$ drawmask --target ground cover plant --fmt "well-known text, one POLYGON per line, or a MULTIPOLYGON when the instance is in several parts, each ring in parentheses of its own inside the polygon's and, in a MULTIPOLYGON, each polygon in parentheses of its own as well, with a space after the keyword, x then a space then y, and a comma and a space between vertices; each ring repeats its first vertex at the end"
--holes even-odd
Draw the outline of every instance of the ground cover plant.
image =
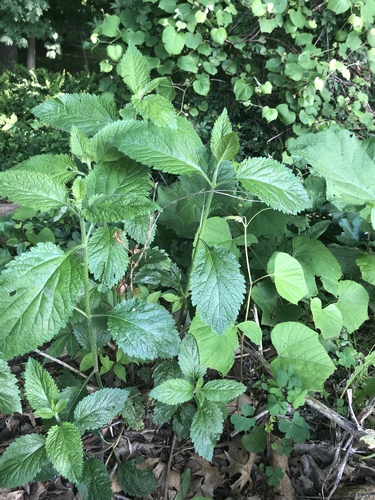
MULTIPOLYGON (((24 404, 43 422, 38 430, 15 439, 0 457, 0 488, 11 488, 59 474, 75 484, 83 498, 111 499, 111 482, 105 462, 113 460, 122 492, 139 499, 152 495, 158 483, 152 472, 139 468, 138 460, 124 458, 106 432, 116 416, 115 429, 139 429, 148 406, 157 425, 170 422, 178 438, 190 439, 197 455, 210 462, 225 425, 231 424, 254 461, 271 447, 271 437, 277 435, 272 447, 279 455, 290 454, 294 446, 309 439, 312 432, 301 410, 305 403, 329 412, 329 408, 314 398, 330 377, 345 367, 353 372, 346 388, 354 389, 354 410, 367 409, 371 393, 373 354, 356 349, 352 339, 369 316, 369 305, 373 308, 375 263, 372 235, 375 217, 374 139, 360 141, 351 132, 334 127, 317 134, 306 134, 290 144, 288 153, 296 165, 295 171, 271 158, 258 157, 235 161, 240 145, 225 108, 215 122, 209 142, 204 145, 189 120, 178 115, 167 97, 170 84, 164 77, 152 79, 148 61, 130 41, 118 64, 132 103, 118 110, 113 98, 91 94, 64 94, 34 107, 35 117, 70 135, 70 155, 39 154, 0 174, 1 193, 22 207, 24 221, 28 213, 54 219, 53 236, 60 220, 68 215, 75 230, 70 241, 32 238, 2 262, 0 317, 1 384, 0 409, 3 413, 21 412, 24 404), (75 374, 57 376, 39 361, 47 355, 58 363, 61 354, 68 351, 72 363, 64 368, 75 374), (10 368, 19 357, 24 360, 21 388, 10 368), (128 384, 136 369, 148 383, 146 390, 128 384), (245 364, 247 354, 261 361, 254 371, 245 364), (92 436, 98 436, 94 452, 88 444, 92 436), (263 412, 249 402, 258 400, 263 412)), ((286 474, 279 464, 268 462, 264 453, 262 466, 268 487, 279 487, 286 474)), ((370 446, 372 435, 362 424, 357 428, 332 410, 330 415, 370 446)), ((188 468, 179 494, 187 495, 188 468)))

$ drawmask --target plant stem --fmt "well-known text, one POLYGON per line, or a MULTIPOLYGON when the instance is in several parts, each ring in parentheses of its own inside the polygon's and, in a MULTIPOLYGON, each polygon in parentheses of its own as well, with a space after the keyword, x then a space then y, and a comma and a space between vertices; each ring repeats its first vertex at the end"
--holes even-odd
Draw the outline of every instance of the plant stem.
POLYGON ((93 370, 95 374, 99 387, 102 388, 102 384, 99 373, 98 356, 98 350, 95 339, 92 320, 89 291, 89 280, 88 257, 88 240, 86 231, 85 222, 84 218, 80 214, 80 221, 81 235, 83 255, 84 271, 84 283, 85 305, 85 310, 87 318, 87 322, 89 338, 90 347, 92 356, 93 366, 93 370))

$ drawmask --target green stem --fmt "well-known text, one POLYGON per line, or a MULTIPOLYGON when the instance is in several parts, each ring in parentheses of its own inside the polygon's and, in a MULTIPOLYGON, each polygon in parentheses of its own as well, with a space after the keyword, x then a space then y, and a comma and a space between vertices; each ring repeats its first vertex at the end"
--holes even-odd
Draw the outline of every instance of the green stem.
POLYGON ((95 374, 99 387, 101 388, 102 384, 99 373, 98 356, 98 348, 96 344, 93 327, 92 316, 91 311, 89 291, 89 279, 88 256, 88 241, 84 218, 83 218, 81 214, 80 219, 81 235, 83 255, 84 269, 84 283, 85 305, 85 311, 87 319, 88 330, 90 347, 92 356, 93 366, 93 371, 95 374))

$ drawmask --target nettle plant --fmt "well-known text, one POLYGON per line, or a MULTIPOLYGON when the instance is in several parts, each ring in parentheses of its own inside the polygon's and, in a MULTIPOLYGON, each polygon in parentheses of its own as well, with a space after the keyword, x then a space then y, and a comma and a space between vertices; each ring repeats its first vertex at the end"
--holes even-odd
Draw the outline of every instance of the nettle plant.
MULTIPOLYGON (((300 180, 289 169, 271 158, 249 158, 238 165, 234 160, 240 144, 224 110, 215 123, 209 145, 204 146, 190 122, 178 116, 170 102, 157 91, 166 83, 161 77, 151 81, 149 64, 132 43, 122 57, 123 80, 133 97, 134 117, 117 110, 113 101, 90 94, 67 94, 38 105, 33 111, 40 120, 70 133, 71 155, 39 155, 0 175, 1 194, 19 205, 48 213, 56 219, 67 214, 76 221, 81 233, 62 245, 42 241, 8 262, 1 275, 0 334, 1 369, 0 410, 6 413, 22 411, 17 381, 6 362, 53 341, 63 347, 73 339, 80 344, 81 368, 91 371, 83 383, 68 383, 59 388, 45 368, 29 356, 25 371, 25 395, 34 412, 45 421, 46 434, 31 434, 15 439, 0 459, 0 487, 13 487, 41 477, 53 477, 57 472, 76 484, 84 498, 110 498, 110 480, 104 464, 93 454, 84 450, 83 439, 88 432, 98 432, 118 414, 131 426, 131 389, 103 387, 104 374, 116 364, 119 380, 126 379, 122 366, 128 361, 159 363, 153 373, 155 387, 150 394, 155 403, 155 420, 160 423, 172 419, 177 434, 191 438, 197 452, 210 461, 226 415, 225 405, 247 389, 242 383, 220 378, 208 381, 204 379, 208 367, 226 376, 233 365, 235 350, 249 340, 259 347, 262 342, 262 326, 271 331, 271 341, 278 354, 270 365, 276 382, 291 365, 296 384, 283 383, 281 390, 298 407, 307 391, 320 390, 335 367, 312 325, 309 303, 315 301, 314 322, 325 338, 331 336, 324 321, 340 311, 343 326, 350 332, 367 318, 368 294, 359 283, 343 280, 339 263, 317 238, 320 233, 297 213, 305 210, 312 204, 300 180), (361 306, 355 315, 349 312, 354 296, 361 296, 361 306), (331 304, 322 309, 321 294, 330 296, 331 304), (111 365, 109 344, 116 352, 111 365), (255 312, 262 310, 260 322, 255 312), (297 386, 297 394, 289 395, 297 386)), ((119 461, 118 476, 123 490, 142 497, 155 488, 155 478, 136 469, 136 462, 122 462, 113 448, 113 456, 119 461)))

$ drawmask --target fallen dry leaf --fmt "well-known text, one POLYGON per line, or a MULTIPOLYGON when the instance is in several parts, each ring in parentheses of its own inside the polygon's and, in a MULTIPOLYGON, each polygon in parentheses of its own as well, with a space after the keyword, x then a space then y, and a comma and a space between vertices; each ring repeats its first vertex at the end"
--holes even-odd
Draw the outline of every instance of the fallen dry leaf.
POLYGON ((248 453, 242 445, 242 439, 240 435, 237 435, 234 439, 225 444, 230 448, 224 452, 226 458, 229 462, 229 466, 222 468, 222 471, 228 474, 230 479, 239 473, 240 477, 232 484, 231 489, 237 493, 241 493, 245 486, 251 483, 251 472, 258 455, 252 453, 248 453))

